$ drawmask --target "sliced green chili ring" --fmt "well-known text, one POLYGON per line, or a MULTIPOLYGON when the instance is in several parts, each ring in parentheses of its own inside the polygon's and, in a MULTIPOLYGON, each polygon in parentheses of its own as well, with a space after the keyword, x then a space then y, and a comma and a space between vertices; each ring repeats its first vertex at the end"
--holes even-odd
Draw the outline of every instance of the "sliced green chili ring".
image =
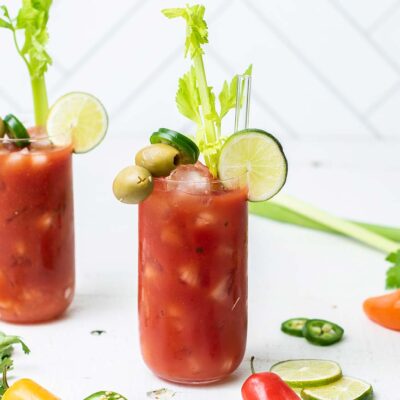
POLYGON ((14 142, 16 146, 21 147, 27 147, 30 143, 30 137, 27 130, 24 125, 20 122, 18 118, 11 114, 8 114, 3 120, 6 127, 7 133, 10 139, 19 139, 14 142))
POLYGON ((84 400, 127 400, 125 397, 117 393, 109 391, 99 391, 85 398, 84 400))
POLYGON ((344 334, 344 329, 338 325, 329 321, 317 319, 311 319, 306 322, 303 329, 303 336, 311 343, 317 345, 324 346, 328 346, 336 343, 340 341, 344 334))
POLYGON ((153 144, 162 143, 167 144, 176 148, 179 152, 181 157, 179 162, 182 164, 192 164, 196 163, 199 157, 200 153, 198 146, 190 139, 186 136, 178 132, 168 129, 164 128, 160 128, 158 131, 153 133, 150 138, 150 142, 153 144))
POLYGON ((305 325, 308 320, 307 318, 294 318, 283 322, 281 325, 281 330, 286 334, 298 337, 303 337, 303 329, 305 325))
POLYGON ((4 123, 2 118, 0 118, 0 138, 3 138, 5 135, 6 131, 6 127, 4 123))

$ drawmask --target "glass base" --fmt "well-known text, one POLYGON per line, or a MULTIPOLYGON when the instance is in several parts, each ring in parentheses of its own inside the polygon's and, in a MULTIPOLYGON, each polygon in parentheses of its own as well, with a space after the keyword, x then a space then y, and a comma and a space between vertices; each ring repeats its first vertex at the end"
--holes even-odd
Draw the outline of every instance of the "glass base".
POLYGON ((178 379, 168 378, 160 375, 156 375, 162 380, 177 384, 183 385, 200 386, 205 385, 209 385, 214 383, 219 382, 225 379, 229 376, 229 374, 227 375, 222 376, 215 378, 213 378, 205 380, 192 380, 178 379))

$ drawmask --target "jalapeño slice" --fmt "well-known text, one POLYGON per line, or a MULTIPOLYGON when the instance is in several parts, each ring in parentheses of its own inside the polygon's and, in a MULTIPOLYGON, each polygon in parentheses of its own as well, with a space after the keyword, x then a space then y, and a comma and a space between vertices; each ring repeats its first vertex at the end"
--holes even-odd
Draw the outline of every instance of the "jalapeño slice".
POLYGON ((196 163, 199 157, 200 153, 199 149, 195 143, 190 139, 186 136, 178 132, 168 129, 164 128, 160 128, 158 131, 153 133, 150 138, 150 142, 153 144, 162 143, 167 144, 174 147, 179 151, 180 155, 180 164, 192 164, 196 163))
POLYGON ((303 329, 303 336, 311 343, 317 345, 324 346, 328 346, 334 344, 338 342, 342 339, 344 333, 344 329, 338 325, 329 321, 317 319, 311 319, 306 322, 303 329))
POLYGON ((30 141, 29 142, 30 137, 24 125, 20 122, 18 118, 11 114, 9 114, 3 119, 7 132, 10 139, 19 139, 15 141, 16 146, 21 147, 25 147, 29 145, 30 141))
POLYGON ((3 138, 5 135, 6 131, 6 127, 4 123, 2 118, 0 118, 0 138, 3 138))
POLYGON ((294 318, 286 321, 282 323, 281 328, 282 331, 287 334, 298 337, 303 337, 303 329, 305 325, 308 320, 307 318, 294 318))

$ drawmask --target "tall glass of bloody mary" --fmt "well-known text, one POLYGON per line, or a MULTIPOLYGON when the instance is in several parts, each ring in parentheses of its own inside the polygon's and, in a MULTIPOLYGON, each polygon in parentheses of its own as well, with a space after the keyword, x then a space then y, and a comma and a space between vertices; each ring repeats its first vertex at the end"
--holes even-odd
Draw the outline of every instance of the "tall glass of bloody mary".
POLYGON ((139 207, 139 310, 141 349, 145 361, 155 374, 167 380, 184 383, 198 384, 220 380, 236 369, 244 356, 247 328, 247 190, 238 184, 236 189, 226 190, 220 181, 207 177, 208 169, 198 164, 194 166, 180 166, 170 178, 156 179, 153 192, 139 207))
POLYGON ((72 173, 72 146, 54 146, 47 137, 30 139, 30 145, 22 149, 16 145, 17 141, 7 138, 0 139, 0 319, 18 323, 33 323, 52 319, 62 314, 73 299, 75 279, 74 266, 74 235, 72 173))

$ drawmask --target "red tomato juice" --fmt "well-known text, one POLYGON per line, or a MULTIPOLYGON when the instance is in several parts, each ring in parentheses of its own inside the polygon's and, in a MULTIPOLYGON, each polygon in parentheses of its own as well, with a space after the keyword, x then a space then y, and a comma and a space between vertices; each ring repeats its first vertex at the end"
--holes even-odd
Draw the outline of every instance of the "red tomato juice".
POLYGON ((139 313, 141 348, 145 362, 155 374, 164 379, 181 383, 200 384, 223 379, 237 368, 244 355, 247 331, 247 231, 248 215, 246 199, 247 192, 243 189, 226 190, 219 184, 202 193, 191 193, 173 186, 164 179, 156 179, 154 193, 139 206, 139 313))
POLYGON ((74 294, 74 236, 72 174, 72 147, 55 147, 50 144, 37 143, 22 150, 14 145, 0 140, 0 319, 18 323, 34 323, 52 319, 62 314, 71 302, 74 294))

